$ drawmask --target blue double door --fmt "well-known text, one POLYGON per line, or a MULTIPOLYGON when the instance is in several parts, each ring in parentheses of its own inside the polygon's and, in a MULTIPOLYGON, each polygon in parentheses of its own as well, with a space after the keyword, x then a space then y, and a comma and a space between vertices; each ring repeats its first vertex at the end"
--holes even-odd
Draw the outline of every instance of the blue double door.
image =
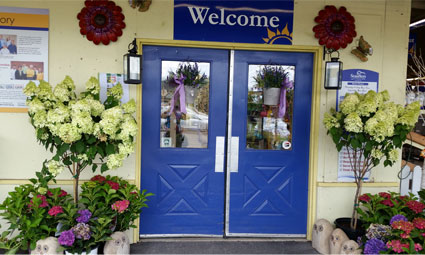
POLYGON ((311 109, 313 55, 309 53, 258 51, 233 51, 227 50, 156 46, 143 46, 142 138, 141 171, 141 187, 155 194, 148 202, 149 208, 142 210, 139 233, 144 236, 233 235, 306 235, 307 223, 310 124, 311 109), (260 103, 252 108, 252 100, 260 91, 252 84, 253 74, 260 75, 265 66, 283 66, 290 69, 291 87, 288 91, 286 112, 279 124, 274 117, 281 109, 273 109, 260 103), (200 99, 191 102, 186 88, 185 103, 175 92, 179 85, 169 86, 179 67, 176 63, 199 63, 198 67, 208 82, 208 90, 204 87, 197 92, 200 99), (290 140, 276 142, 273 137, 284 132, 290 140), (277 133, 266 133, 272 127, 277 133), (186 109, 182 109, 182 103, 187 105, 186 109), (174 99, 170 106, 170 95, 174 99))

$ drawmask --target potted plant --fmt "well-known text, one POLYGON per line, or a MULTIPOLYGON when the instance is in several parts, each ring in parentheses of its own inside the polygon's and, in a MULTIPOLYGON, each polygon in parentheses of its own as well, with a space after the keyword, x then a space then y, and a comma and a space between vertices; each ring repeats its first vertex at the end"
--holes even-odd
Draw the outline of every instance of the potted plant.
POLYGON ((127 156, 134 151, 135 140, 138 130, 137 122, 132 115, 136 109, 134 99, 122 105, 120 101, 123 92, 120 83, 108 90, 106 102, 102 103, 99 98, 100 87, 99 81, 92 76, 86 84, 86 90, 77 96, 75 92, 75 85, 71 77, 67 77, 53 89, 51 85, 44 81, 40 81, 40 85, 36 86, 34 82, 29 82, 23 91, 27 97, 28 113, 32 124, 36 131, 37 140, 47 149, 55 153, 50 164, 61 166, 68 170, 74 179, 74 198, 77 203, 78 197, 79 178, 83 170, 90 166, 94 172, 100 166, 101 172, 120 167, 127 156))
POLYGON ((288 77, 288 73, 282 66, 266 65, 260 69, 257 74, 254 78, 259 88, 263 88, 263 99, 265 105, 278 105, 280 100, 281 90, 287 82, 288 77))
MULTIPOLYGON (((81 199, 79 201, 81 205, 93 212, 93 217, 108 217, 111 221, 109 227, 110 231, 113 232, 110 236, 113 240, 106 242, 104 250, 105 254, 113 254, 109 249, 117 247, 114 242, 126 242, 126 245, 122 245, 120 249, 124 248, 129 249, 128 238, 124 232, 129 229, 137 227, 133 223, 140 215, 142 207, 147 207, 146 202, 148 197, 152 195, 144 190, 141 192, 136 186, 121 178, 116 176, 105 176, 98 175, 82 185, 81 199), (118 235, 121 240, 116 240, 118 235)), ((124 254, 128 254, 130 250, 120 250, 114 252, 120 252, 124 254)))
POLYGON ((364 223, 367 232, 361 239, 364 254, 395 253, 421 254, 425 253, 423 245, 425 240, 425 215, 424 211, 425 207, 422 197, 420 201, 412 194, 402 196, 398 193, 392 192, 381 192, 374 195, 367 193, 360 196, 359 199, 361 205, 358 209, 360 218, 364 223))
POLYGON ((112 218, 111 227, 112 230, 122 232, 136 227, 133 223, 140 215, 142 208, 147 207, 146 202, 148 197, 154 195, 151 193, 146 193, 146 190, 140 191, 136 186, 121 178, 116 176, 105 176, 98 175, 93 177, 90 181, 83 184, 82 189, 80 203, 94 213, 93 217, 106 216, 112 218))
POLYGON ((404 107, 389 101, 389 95, 387 91, 377 93, 373 91, 369 91, 366 95, 361 95, 357 93, 351 94, 347 94, 341 103, 338 112, 333 109, 325 114, 323 122, 339 152, 344 146, 348 151, 351 166, 354 176, 354 181, 356 185, 356 190, 352 215, 350 222, 350 229, 355 230, 357 226, 357 211, 363 180, 366 174, 383 160, 384 166, 390 166, 398 160, 398 152, 397 148, 401 147, 407 135, 412 129, 416 122, 420 113, 420 107, 418 102, 413 103, 404 107))
POLYGON ((29 179, 33 184, 26 184, 15 187, 15 191, 9 192, 9 194, 0 206, 0 215, 9 225, 8 230, 1 233, 2 242, 0 242, 0 249, 7 249, 9 254, 13 254, 20 250, 34 250, 36 247, 36 241, 50 237, 54 237, 57 230, 58 219, 63 213, 63 208, 70 205, 73 206, 72 197, 60 188, 50 188, 46 185, 49 181, 53 180, 54 176, 48 169, 46 161, 41 171, 36 173, 38 179, 29 179))
POLYGON ((60 235, 58 239, 59 244, 61 245, 63 250, 65 250, 65 254, 97 254, 99 244, 107 240, 112 232, 110 228, 111 218, 106 215, 103 215, 99 217, 92 217, 93 213, 88 209, 81 209, 71 204, 64 207, 64 213, 61 217, 60 221, 62 226, 60 235))
MULTIPOLYGON (((177 71, 175 73, 172 71, 169 72, 168 80, 171 84, 179 86, 184 86, 185 102, 192 105, 199 92, 199 89, 207 84, 208 84, 208 78, 205 73, 201 73, 201 71, 197 63, 192 63, 186 62, 188 63, 183 63, 179 64, 177 71)), ((178 86, 176 90, 180 91, 178 86)))

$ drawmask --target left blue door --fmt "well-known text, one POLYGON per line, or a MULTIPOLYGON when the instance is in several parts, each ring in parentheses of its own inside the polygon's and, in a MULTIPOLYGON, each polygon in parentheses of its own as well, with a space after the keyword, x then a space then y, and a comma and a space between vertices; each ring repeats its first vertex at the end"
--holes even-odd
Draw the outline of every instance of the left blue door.
MULTIPOLYGON (((141 215, 140 234, 145 235, 189 234, 198 235, 223 235, 224 229, 224 190, 225 178, 223 173, 215 167, 216 137, 224 137, 226 132, 228 68, 228 51, 223 50, 154 46, 143 46, 143 59, 142 136, 141 186, 156 195, 149 199, 149 208, 145 209, 141 215), (207 134, 202 138, 207 141, 202 148, 190 148, 183 146, 166 147, 164 143, 172 141, 163 138, 164 134, 161 131, 165 111, 161 108, 164 91, 161 87, 163 83, 163 77, 164 63, 173 61, 207 63, 209 74, 209 104, 204 117, 208 119, 207 124, 207 134)), ((188 110, 187 115, 194 114, 188 110)), ((171 123, 177 120, 169 119, 171 123)))

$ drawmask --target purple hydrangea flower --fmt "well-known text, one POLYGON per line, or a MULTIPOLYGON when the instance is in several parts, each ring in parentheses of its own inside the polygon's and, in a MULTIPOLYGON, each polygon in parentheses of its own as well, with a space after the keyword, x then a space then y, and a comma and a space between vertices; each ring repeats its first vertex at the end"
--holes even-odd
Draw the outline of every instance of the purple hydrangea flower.
POLYGON ((74 233, 76 238, 78 239, 89 240, 91 236, 90 226, 88 224, 82 223, 78 223, 77 225, 72 228, 73 233, 74 233))
POLYGON ((80 215, 76 220, 77 222, 82 223, 87 223, 90 219, 92 215, 92 213, 87 209, 83 210, 79 210, 78 212, 80 215))
POLYGON ((392 225, 393 222, 400 221, 408 221, 408 219, 403 215, 398 214, 394 216, 393 216, 390 221, 390 225, 392 225))
POLYGON ((363 253, 366 254, 379 254, 381 250, 382 251, 386 251, 387 249, 386 245, 385 244, 382 240, 374 238, 369 240, 368 240, 365 245, 365 247, 363 253))
POLYGON ((59 244, 67 246, 72 246, 75 240, 75 236, 72 230, 66 230, 68 231, 63 231, 58 239, 59 244))

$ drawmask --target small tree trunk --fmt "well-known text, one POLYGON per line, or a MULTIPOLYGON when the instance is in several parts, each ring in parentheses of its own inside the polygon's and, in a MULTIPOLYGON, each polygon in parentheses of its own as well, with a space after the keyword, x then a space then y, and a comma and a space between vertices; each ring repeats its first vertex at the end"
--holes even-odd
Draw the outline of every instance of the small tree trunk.
POLYGON ((362 184, 362 179, 360 178, 356 183, 356 191, 354 201, 354 205, 352 215, 351 222, 350 226, 353 230, 357 228, 357 222, 358 214, 357 209, 359 205, 359 196, 361 192, 362 184))
POLYGON ((74 201, 77 205, 78 201, 78 197, 79 179, 80 173, 78 164, 73 163, 73 179, 74 197, 74 201))

